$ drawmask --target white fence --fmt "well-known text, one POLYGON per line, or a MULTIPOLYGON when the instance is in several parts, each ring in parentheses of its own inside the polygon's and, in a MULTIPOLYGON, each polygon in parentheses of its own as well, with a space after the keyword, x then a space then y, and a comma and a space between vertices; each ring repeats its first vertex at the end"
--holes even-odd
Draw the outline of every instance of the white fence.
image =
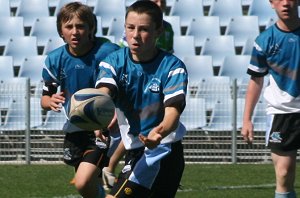
MULTIPOLYGON (((182 115, 181 120, 187 127, 188 133, 184 139, 185 156, 186 162, 199 163, 259 163, 270 162, 270 153, 264 144, 264 131, 265 125, 264 102, 261 100, 254 112, 253 119, 256 131, 255 141, 251 146, 244 143, 240 135, 240 129, 242 126, 242 117, 246 84, 222 78, 215 77, 199 79, 199 82, 190 84, 186 108, 182 115)), ((57 113, 43 111, 40 106, 40 101, 42 84, 30 85, 29 79, 21 78, 16 78, 0 82, 0 111, 1 115, 0 126, 0 163, 62 163, 62 148, 64 135, 61 129, 65 119, 64 115, 57 113)))

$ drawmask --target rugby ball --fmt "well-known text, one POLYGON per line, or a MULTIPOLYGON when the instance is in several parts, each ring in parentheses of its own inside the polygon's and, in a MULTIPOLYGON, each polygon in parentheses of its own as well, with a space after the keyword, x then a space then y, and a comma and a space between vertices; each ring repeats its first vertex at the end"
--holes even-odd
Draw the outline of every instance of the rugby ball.
POLYGON ((69 118, 70 122, 76 126, 82 129, 89 130, 94 130, 107 128, 114 116, 115 110, 115 106, 110 96, 104 93, 97 89, 93 88, 86 88, 80 90, 73 94, 71 98, 69 118))

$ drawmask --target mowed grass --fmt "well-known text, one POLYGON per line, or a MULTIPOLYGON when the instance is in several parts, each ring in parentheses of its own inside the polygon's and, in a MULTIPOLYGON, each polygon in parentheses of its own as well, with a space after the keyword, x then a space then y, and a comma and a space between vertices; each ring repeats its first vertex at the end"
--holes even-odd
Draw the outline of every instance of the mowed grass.
MULTIPOLYGON (((185 171, 181 182, 182 188, 177 193, 176 198, 199 198, 203 197, 208 198, 251 198, 274 197, 275 181, 274 172, 272 164, 239 164, 235 165, 231 164, 195 164, 193 165, 186 165, 185 171)), ((69 182, 74 173, 72 168, 66 165, 0 165, 0 195, 4 198, 51 198, 76 198, 80 197, 77 193, 73 185, 70 185, 69 182)), ((296 178, 296 192, 300 195, 299 183, 297 178, 300 178, 300 172, 298 172, 296 178)), ((298 164, 298 171, 300 165, 298 164)))

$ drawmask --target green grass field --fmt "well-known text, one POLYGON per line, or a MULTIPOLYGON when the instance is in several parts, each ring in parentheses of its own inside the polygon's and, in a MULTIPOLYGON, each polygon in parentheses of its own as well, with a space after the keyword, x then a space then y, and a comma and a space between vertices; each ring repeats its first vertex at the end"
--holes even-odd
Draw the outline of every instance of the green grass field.
MULTIPOLYGON (((258 198, 273 197, 275 182, 274 173, 272 164, 264 164, 256 165, 252 164, 242 165, 212 165, 186 165, 185 171, 182 180, 182 189, 178 191, 176 198, 199 198, 203 197, 208 198, 258 198)), ((0 196, 4 198, 79 198, 74 186, 70 185, 69 182, 73 175, 73 169, 66 165, 0 165, 0 196)), ((299 181, 297 184, 297 179, 300 175, 300 171, 296 177, 296 192, 300 195, 299 181)), ((297 165, 299 170, 300 164, 297 165)))

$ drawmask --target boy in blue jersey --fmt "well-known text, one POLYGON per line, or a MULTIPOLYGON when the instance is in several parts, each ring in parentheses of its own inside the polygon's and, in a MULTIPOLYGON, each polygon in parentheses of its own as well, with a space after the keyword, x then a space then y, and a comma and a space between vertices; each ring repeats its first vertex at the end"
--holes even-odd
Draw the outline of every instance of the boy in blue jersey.
MULTIPOLYGON (((57 16, 57 29, 59 34, 66 43, 66 45, 60 47, 49 53, 45 61, 45 66, 42 74, 44 82, 43 93, 41 100, 41 105, 45 110, 60 111, 64 111, 68 116, 70 105, 70 101, 72 94, 81 89, 94 87, 99 71, 99 63, 111 52, 120 48, 116 45, 109 42, 103 42, 94 38, 95 22, 93 13, 89 7, 78 2, 67 4, 62 8, 57 16)), ((67 120, 62 130, 65 132, 64 147, 64 162, 69 165, 75 167, 75 186, 80 194, 86 198, 101 198, 105 196, 101 189, 99 175, 103 167, 108 164, 107 150, 106 146, 100 147, 96 144, 96 139, 94 131, 85 131, 73 125, 67 120)))
MULTIPOLYGON (((123 157, 125 148, 124 149, 123 144, 120 144, 116 149, 110 159, 109 165, 108 166, 103 168, 102 173, 102 177, 104 185, 104 188, 108 190, 112 187, 115 180, 115 170, 119 162, 122 158, 123 157)), ((173 29, 171 24, 164 20, 163 21, 163 31, 159 37, 156 41, 156 46, 159 48, 171 53, 173 53, 173 40, 174 34, 173 29)), ((166 8, 166 0, 148 0, 155 3, 161 8, 162 12, 164 12, 166 8)), ((128 44, 126 40, 126 35, 125 30, 123 36, 120 40, 119 45, 122 47, 128 47, 128 44)))
POLYGON ((175 56, 156 47, 156 40, 163 31, 162 22, 162 13, 159 7, 154 3, 150 1, 137 1, 128 8, 125 19, 125 29, 128 46, 110 54, 100 64, 100 72, 97 81, 96 87, 112 96, 115 102, 117 109, 117 118, 121 134, 123 146, 126 150, 124 167, 121 172, 108 197, 137 197, 135 198, 158 197, 169 198, 174 197, 178 188, 184 168, 184 162, 183 149, 181 141, 186 131, 184 126, 180 123, 179 118, 185 106, 185 96, 187 88, 187 74, 185 66, 183 62, 175 56))
POLYGON ((264 97, 268 104, 266 111, 268 115, 268 127, 266 133, 266 144, 271 150, 271 154, 274 165, 276 176, 276 185, 275 198, 295 198, 296 194, 294 188, 297 149, 300 149, 300 53, 300 21, 297 10, 299 3, 297 0, 270 0, 271 5, 275 10, 278 16, 277 22, 262 33, 256 38, 248 71, 251 76, 248 87, 243 122, 242 135, 245 141, 251 143, 254 137, 253 130, 253 125, 251 121, 251 116, 258 100, 263 86, 263 77, 269 74, 269 83, 265 88, 264 97))

